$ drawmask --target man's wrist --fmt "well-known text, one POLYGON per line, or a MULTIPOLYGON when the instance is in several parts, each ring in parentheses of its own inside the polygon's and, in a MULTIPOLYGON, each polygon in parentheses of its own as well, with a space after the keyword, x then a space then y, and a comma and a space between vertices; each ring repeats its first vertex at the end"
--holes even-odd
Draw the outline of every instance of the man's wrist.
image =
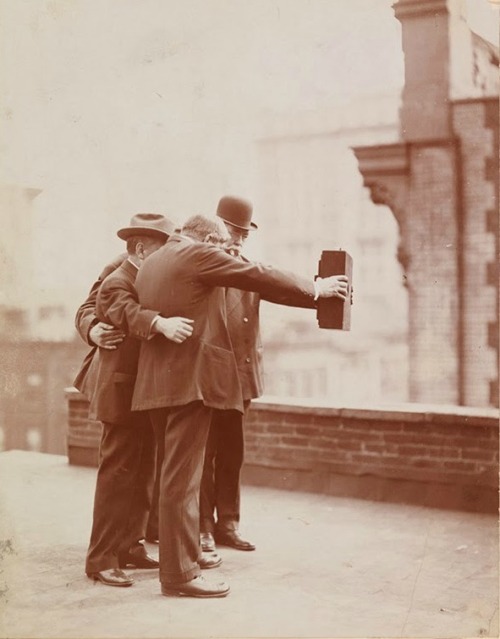
POLYGON ((89 327, 87 333, 87 341, 89 345, 93 346, 97 346, 97 344, 92 340, 91 335, 90 336, 92 330, 99 322, 100 321, 96 318, 95 318, 90 322, 89 327))
POLYGON ((156 327, 156 325, 160 317, 160 315, 156 315, 153 319, 150 325, 150 327, 148 339, 152 338, 154 335, 159 333, 159 332, 156 327))
POLYGON ((319 281, 322 279, 318 277, 314 279, 313 283, 314 289, 314 300, 315 302, 319 299, 321 291, 319 281))

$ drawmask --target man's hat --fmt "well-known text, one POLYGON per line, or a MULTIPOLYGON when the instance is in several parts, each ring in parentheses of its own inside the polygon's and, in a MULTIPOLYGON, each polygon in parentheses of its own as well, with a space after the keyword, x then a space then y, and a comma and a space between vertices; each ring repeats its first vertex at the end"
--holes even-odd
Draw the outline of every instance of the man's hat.
POLYGON ((145 213, 140 213, 135 215, 131 218, 130 225, 117 231, 118 238, 125 240, 133 236, 148 236, 167 240, 166 239, 175 231, 175 227, 174 223, 163 215, 159 214, 145 213))
POLYGON ((226 196, 221 198, 218 204, 216 215, 231 225, 244 230, 254 230, 258 228, 256 224, 251 221, 252 215, 252 205, 248 201, 238 198, 230 196, 226 196))

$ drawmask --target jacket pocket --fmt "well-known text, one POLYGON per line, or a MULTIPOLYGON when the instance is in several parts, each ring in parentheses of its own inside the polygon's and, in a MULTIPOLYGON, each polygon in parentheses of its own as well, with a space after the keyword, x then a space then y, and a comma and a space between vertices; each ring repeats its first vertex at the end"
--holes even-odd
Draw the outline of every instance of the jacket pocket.
POLYGON ((112 383, 109 396, 110 405, 113 406, 118 421, 126 421, 130 418, 131 404, 135 381, 135 376, 130 374, 125 373, 115 372, 112 377, 112 383))
POLYGON ((232 351, 227 350, 204 342, 200 342, 202 374, 202 388, 203 396, 210 401, 227 405, 231 405, 238 406, 241 402, 241 388, 235 359, 232 351))

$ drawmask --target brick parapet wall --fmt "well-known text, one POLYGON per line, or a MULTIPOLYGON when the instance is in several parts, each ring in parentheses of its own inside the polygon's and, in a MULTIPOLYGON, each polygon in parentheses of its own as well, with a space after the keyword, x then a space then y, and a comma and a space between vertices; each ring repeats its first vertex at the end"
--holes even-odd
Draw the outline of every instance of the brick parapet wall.
MULTIPOLYGON (((374 408, 338 408, 318 405, 313 402, 298 404, 282 399, 267 399, 253 401, 246 425, 246 461, 242 478, 248 483, 340 495, 478 511, 496 511, 498 506, 498 412, 494 409, 475 409, 440 406, 408 405, 374 408)), ((87 420, 88 403, 76 390, 68 390, 69 418, 68 451, 70 463, 92 465, 97 464, 97 450, 100 434, 100 424, 87 420)))
POLYGON ((499 412, 494 409, 478 409, 439 405, 414 405, 386 406, 375 409, 296 405, 280 398, 274 401, 260 400, 253 402, 246 426, 246 461, 242 477, 247 483, 352 497, 478 512, 498 512, 498 454, 499 412))
POLYGON ((260 402, 254 402, 246 427, 246 463, 282 467, 282 463, 294 459, 298 467, 354 475, 372 475, 418 481, 482 485, 496 488, 498 481, 498 418, 489 410, 451 411, 438 407, 428 410, 424 407, 392 409, 316 408, 260 402))
POLYGON ((68 402, 68 425, 67 442, 69 463, 74 465, 89 466, 97 466, 98 460, 98 451, 102 428, 100 422, 90 420, 88 416, 89 408, 89 403, 81 393, 73 388, 69 388, 65 391, 68 402))

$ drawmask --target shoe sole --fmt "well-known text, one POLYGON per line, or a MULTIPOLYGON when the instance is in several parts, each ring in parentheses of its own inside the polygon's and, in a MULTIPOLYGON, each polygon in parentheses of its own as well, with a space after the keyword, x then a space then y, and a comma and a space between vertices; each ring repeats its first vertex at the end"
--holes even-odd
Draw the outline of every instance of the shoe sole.
POLYGON ((222 546, 232 548, 237 550, 246 551, 252 551, 256 550, 256 547, 249 547, 237 546, 232 544, 221 542, 217 542, 219 546, 222 546))
POLYGON ((93 575, 86 575, 95 582, 99 582, 103 584, 104 585, 114 587, 128 587, 132 586, 136 582, 130 581, 132 582, 117 583, 113 583, 106 581, 105 581, 98 577, 93 575))
POLYGON ((150 570, 157 569, 159 568, 159 564, 155 566, 149 565, 145 566, 141 566, 133 563, 128 563, 124 564, 119 564, 119 568, 122 569, 131 569, 150 570))
POLYGON ((163 590, 161 594, 164 596, 177 597, 205 598, 220 598, 224 597, 228 595, 231 589, 227 589, 229 590, 219 593, 210 593, 206 594, 198 593, 186 593, 176 590, 167 591, 163 590))

